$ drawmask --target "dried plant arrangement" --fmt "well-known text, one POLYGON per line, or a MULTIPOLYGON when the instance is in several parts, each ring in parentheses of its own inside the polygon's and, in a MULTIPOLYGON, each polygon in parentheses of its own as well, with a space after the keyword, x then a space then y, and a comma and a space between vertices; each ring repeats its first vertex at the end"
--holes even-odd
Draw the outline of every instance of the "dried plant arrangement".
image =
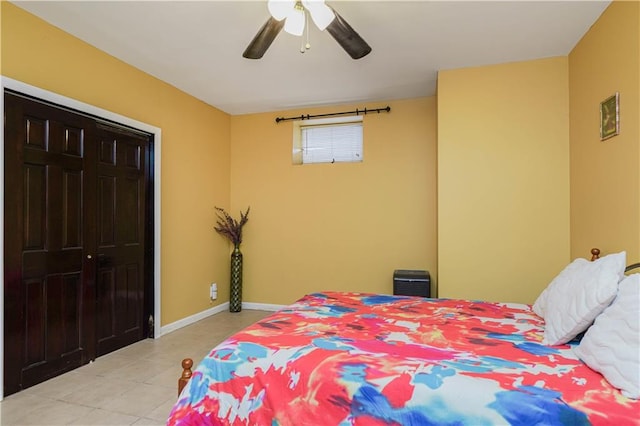
POLYGON ((238 222, 222 208, 215 206, 217 217, 216 227, 215 225, 214 228, 217 232, 230 240, 236 247, 240 245, 242 241, 242 229, 248 220, 249 210, 250 212, 250 205, 244 213, 240 210, 240 219, 238 222))

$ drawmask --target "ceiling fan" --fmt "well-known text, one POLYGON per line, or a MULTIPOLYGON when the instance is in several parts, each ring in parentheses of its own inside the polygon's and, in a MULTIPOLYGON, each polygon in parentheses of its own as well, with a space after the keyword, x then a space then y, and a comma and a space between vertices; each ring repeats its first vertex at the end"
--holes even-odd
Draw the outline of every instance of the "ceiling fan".
MULTIPOLYGON (((260 29, 243 53, 243 57, 251 59, 258 59, 262 57, 282 29, 293 35, 302 36, 306 25, 308 35, 308 16, 310 16, 318 28, 322 31, 326 29, 329 33, 353 59, 360 59, 371 52, 371 48, 353 28, 332 8, 325 4, 325 0, 268 0, 268 8, 271 16, 260 29)), ((307 43, 301 50, 302 53, 311 46, 307 43)))

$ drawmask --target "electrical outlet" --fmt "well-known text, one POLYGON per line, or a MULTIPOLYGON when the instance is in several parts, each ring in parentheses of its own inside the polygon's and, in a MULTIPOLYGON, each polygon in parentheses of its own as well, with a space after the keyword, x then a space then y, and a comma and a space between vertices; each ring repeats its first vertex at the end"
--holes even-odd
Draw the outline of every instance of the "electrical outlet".
POLYGON ((217 285, 216 283, 212 283, 210 286, 210 293, 209 293, 211 301, 212 300, 216 300, 217 298, 217 285))

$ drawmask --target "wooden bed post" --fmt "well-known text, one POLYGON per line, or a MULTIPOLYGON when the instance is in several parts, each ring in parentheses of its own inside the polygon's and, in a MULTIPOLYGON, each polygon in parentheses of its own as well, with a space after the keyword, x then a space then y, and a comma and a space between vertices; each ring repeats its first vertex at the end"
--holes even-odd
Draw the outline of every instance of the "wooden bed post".
POLYGON ((595 261, 595 260, 599 259, 600 255, 600 250, 597 248, 592 248, 590 252, 592 253, 591 261, 595 261))
POLYGON ((183 371, 181 376, 178 381, 178 397, 186 385, 192 375, 192 370, 193 362, 191 358, 184 358, 182 362, 183 371))

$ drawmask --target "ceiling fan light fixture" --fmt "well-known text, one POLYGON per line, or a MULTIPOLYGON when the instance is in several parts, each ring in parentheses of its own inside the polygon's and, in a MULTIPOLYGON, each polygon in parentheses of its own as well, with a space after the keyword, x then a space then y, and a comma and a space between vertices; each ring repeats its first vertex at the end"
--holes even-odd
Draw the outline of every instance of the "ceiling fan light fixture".
POLYGON ((329 34, 344 50, 353 59, 359 59, 369 54, 372 49, 360 35, 331 7, 325 4, 325 0, 268 0, 267 3, 269 12, 271 16, 259 30, 246 48, 242 56, 248 59, 260 59, 283 29, 292 35, 301 36, 307 31, 306 40, 299 49, 303 53, 310 48, 309 35, 309 14, 320 30, 326 30, 329 34))
POLYGON ((320 30, 320 31, 324 31, 329 24, 335 19, 335 15, 333 11, 330 7, 325 4, 324 0, 302 0, 302 4, 309 12, 315 24, 320 30))
POLYGON ((290 13, 294 10, 296 4, 296 0, 269 0, 267 5, 269 12, 274 19, 280 21, 288 17, 290 13))
POLYGON ((305 23, 305 12, 304 8, 300 5, 296 4, 294 8, 290 12, 287 16, 285 21, 284 30, 288 33, 297 36, 302 36, 304 31, 305 23))

